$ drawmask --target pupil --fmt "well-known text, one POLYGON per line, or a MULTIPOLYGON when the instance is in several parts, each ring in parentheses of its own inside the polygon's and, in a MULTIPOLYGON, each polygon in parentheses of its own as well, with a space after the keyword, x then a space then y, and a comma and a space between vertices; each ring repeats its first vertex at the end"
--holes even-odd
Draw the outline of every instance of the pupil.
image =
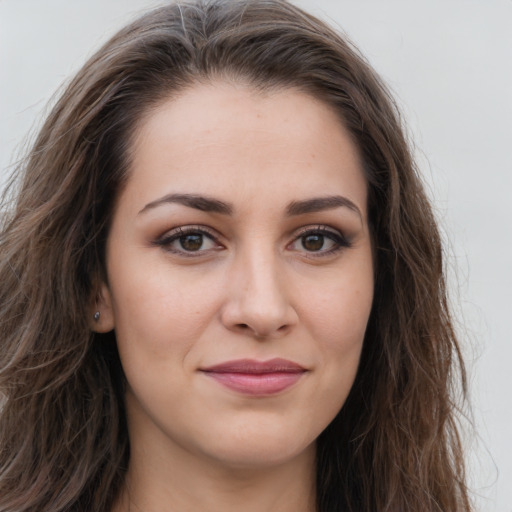
POLYGON ((203 240, 201 234, 191 234, 185 235, 179 238, 181 247, 188 251, 196 251, 200 249, 202 245, 203 240))
POLYGON ((314 235, 309 235, 302 237, 302 244, 305 249, 309 251, 317 251, 321 250, 324 244, 324 236, 316 234, 314 235))

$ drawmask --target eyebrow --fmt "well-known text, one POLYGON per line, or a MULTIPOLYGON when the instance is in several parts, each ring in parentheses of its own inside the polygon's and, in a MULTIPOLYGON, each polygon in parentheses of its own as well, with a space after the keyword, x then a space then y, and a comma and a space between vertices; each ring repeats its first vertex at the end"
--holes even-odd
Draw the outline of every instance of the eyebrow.
MULTIPOLYGON (((206 212, 210 212, 228 215, 232 215, 233 211, 233 207, 229 204, 220 200, 206 196, 194 194, 181 194, 175 193, 166 195, 145 205, 139 213, 140 214, 162 205, 175 203, 206 212)), ((357 213, 363 221, 363 217, 361 211, 351 200, 343 196, 337 195, 290 202, 286 210, 286 216, 295 216, 329 210, 341 207, 345 207, 357 213)))
POLYGON ((329 196, 309 199, 301 201, 293 201, 287 208, 286 212, 288 216, 292 216, 323 211, 333 209, 340 207, 345 207, 357 213, 363 221, 362 211, 349 199, 344 196, 336 195, 334 196, 329 196))
POLYGON ((231 215, 233 211, 232 206, 222 201, 213 198, 200 195, 190 194, 169 194, 161 198, 146 204, 139 214, 165 204, 171 204, 175 203, 206 212, 212 212, 227 215, 231 215))

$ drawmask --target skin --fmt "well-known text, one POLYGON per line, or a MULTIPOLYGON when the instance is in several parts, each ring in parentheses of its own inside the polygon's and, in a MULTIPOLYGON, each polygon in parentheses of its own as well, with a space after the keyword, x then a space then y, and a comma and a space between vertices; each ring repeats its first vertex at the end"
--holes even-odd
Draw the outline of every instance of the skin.
POLYGON ((338 117, 328 106, 304 93, 291 89, 261 93, 247 86, 218 82, 193 86, 147 114, 136 133, 129 179, 117 202, 107 246, 107 282, 101 286, 97 331, 115 330, 127 382, 126 405, 132 454, 126 486, 114 510, 173 511, 314 511, 314 474, 315 440, 340 410, 355 378, 373 296, 373 262, 366 203, 367 189, 359 154, 338 117), (242 357, 262 361, 278 357, 300 364, 305 370, 291 388, 265 396, 252 396, 224 387, 200 369, 242 357), (205 196, 227 204, 231 213, 201 210, 193 205, 162 199, 171 194, 205 196), (310 211, 290 211, 293 203, 335 196, 338 200, 308 205, 310 211), (177 227, 189 233, 180 239, 177 227))

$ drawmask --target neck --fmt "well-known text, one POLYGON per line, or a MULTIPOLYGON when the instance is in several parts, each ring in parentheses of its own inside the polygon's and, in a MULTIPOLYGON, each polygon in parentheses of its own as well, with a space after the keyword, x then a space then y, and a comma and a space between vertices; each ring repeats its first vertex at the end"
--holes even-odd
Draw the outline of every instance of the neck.
POLYGON ((112 512, 181 512, 197 510, 204 512, 238 512, 242 510, 246 512, 312 512, 316 511, 315 484, 315 448, 312 446, 298 456, 279 464, 266 467, 230 467, 217 462, 181 453, 153 454, 147 448, 140 450, 132 450, 130 464, 124 488, 112 512))

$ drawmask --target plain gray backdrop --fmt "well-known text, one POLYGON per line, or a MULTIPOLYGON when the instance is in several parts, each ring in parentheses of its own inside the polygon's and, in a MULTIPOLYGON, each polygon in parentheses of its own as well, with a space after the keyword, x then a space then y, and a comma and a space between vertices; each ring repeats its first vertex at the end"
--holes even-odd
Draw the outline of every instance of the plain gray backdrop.
MULTIPOLYGON (((299 0, 297 4, 338 26, 356 43, 395 93, 416 144, 416 153, 447 242, 451 292, 470 373, 471 397, 477 434, 468 433, 467 449, 471 482, 478 508, 483 512, 512 512, 512 437, 509 429, 512 422, 512 344, 509 321, 512 316, 512 156, 512 0, 299 0)), ((40 123, 46 104, 58 88, 108 36, 139 13, 162 2, 149 0, 0 0, 0 184, 22 148, 26 134, 40 123)))

